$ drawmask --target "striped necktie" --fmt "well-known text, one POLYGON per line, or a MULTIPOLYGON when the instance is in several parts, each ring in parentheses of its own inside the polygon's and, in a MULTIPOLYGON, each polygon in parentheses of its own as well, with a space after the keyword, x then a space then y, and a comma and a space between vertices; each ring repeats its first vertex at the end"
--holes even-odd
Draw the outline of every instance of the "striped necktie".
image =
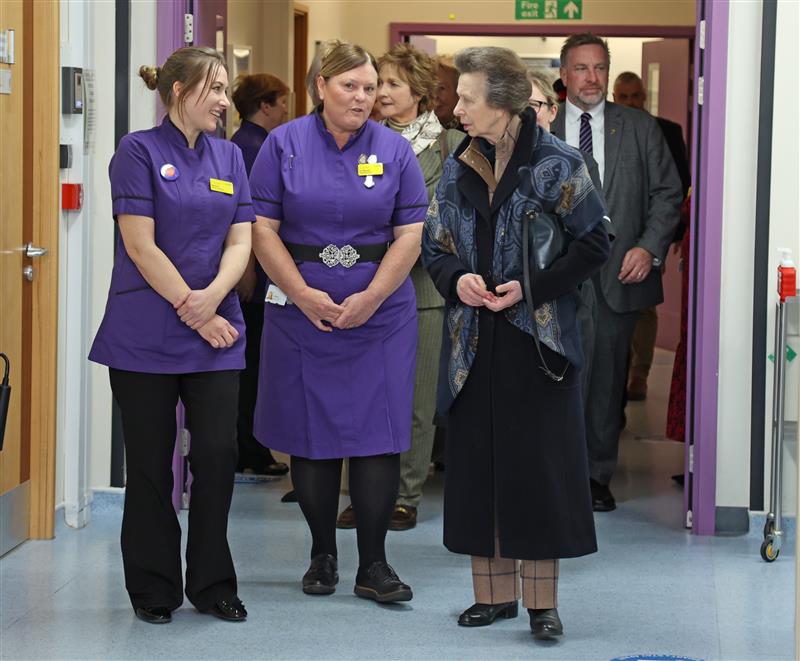
POLYGON ((579 143, 579 147, 581 151, 591 154, 593 153, 592 137, 592 130, 590 122, 592 118, 591 114, 585 111, 580 118, 579 143))

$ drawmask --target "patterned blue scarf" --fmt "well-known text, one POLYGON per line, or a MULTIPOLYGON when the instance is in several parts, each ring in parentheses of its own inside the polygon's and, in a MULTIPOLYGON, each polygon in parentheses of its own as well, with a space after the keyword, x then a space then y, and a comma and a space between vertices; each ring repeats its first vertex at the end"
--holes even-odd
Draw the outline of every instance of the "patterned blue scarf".
MULTIPOLYGON (((578 151, 538 127, 532 127, 535 132, 531 154, 517 170, 519 181, 517 188, 498 210, 492 262, 498 283, 514 280, 522 281, 522 221, 530 210, 554 214, 559 218, 567 235, 573 240, 580 239, 602 221, 606 211, 592 183, 582 156, 578 151)), ((443 254, 455 255, 469 272, 477 272, 477 257, 475 239, 476 210, 458 188, 458 178, 468 166, 451 156, 446 162, 435 196, 428 209, 423 236, 422 258, 424 266, 443 254)), ((481 310, 459 302, 447 301, 442 361, 447 357, 446 374, 440 374, 438 407, 439 414, 446 414, 465 382, 475 358, 478 344, 478 316, 481 310)), ((579 369, 582 364, 582 353, 576 318, 579 296, 577 290, 552 301, 545 302, 536 309, 534 324, 523 301, 505 310, 506 318, 515 326, 531 336, 535 327, 541 342, 552 350, 564 356, 579 369)), ((514 151, 524 147, 521 140, 514 151)))

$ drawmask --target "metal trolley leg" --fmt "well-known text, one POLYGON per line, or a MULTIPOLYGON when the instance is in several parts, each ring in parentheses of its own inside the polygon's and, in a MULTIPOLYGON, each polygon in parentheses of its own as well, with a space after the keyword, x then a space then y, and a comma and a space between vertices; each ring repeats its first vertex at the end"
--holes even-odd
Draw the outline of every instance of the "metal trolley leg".
POLYGON ((775 365, 773 387, 773 403, 772 426, 770 505, 764 529, 764 539, 760 550, 762 558, 767 562, 774 562, 780 554, 783 536, 781 513, 782 464, 784 436, 784 406, 786 371, 786 300, 797 295, 796 282, 796 268, 791 259, 791 252, 781 248, 782 257, 778 272, 778 290, 779 300, 776 311, 775 342, 775 365))
POLYGON ((777 305, 775 335, 775 364, 773 390, 772 438, 771 449, 771 472, 770 505, 764 528, 764 540, 761 546, 761 556, 767 562, 773 562, 779 556, 783 534, 781 523, 781 497, 783 442, 784 438, 784 407, 786 336, 785 302, 781 301, 777 305))

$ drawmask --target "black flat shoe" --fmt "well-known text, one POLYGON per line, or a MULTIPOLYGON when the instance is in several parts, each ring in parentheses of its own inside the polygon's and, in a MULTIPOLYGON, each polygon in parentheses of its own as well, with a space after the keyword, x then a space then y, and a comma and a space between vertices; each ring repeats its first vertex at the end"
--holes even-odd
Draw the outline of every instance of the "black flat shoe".
POLYGON ((286 503, 294 503, 298 502, 296 491, 293 489, 285 494, 281 499, 281 502, 286 503))
POLYGON ((211 614, 218 618, 226 621, 237 622, 245 621, 247 617, 247 612, 243 604, 238 597, 234 596, 228 599, 223 599, 215 603, 213 607, 206 612, 211 614))
POLYGON ((337 559, 333 555, 327 554, 319 554, 312 559, 309 568, 302 578, 302 589, 305 594, 314 595, 328 595, 334 593, 335 587, 339 580, 337 559))
POLYGON ((548 639, 557 636, 563 635, 563 626, 556 608, 550 609, 528 609, 530 620, 530 627, 535 639, 548 639))
POLYGON ((590 478, 590 486, 592 501, 592 507, 594 512, 608 512, 616 509, 616 502, 608 486, 601 484, 590 478))
POLYGON ((411 588, 401 581, 390 565, 384 561, 375 561, 366 569, 358 568, 354 593, 360 597, 374 600, 381 603, 404 601, 410 601, 413 596, 411 588))
POLYGON ((169 608, 160 606, 154 606, 152 607, 139 607, 135 608, 135 615, 141 620, 150 624, 163 624, 171 622, 171 612, 169 608))
POLYGON ((495 604, 488 604, 476 603, 461 614, 458 619, 459 626, 472 627, 487 626, 491 624, 499 617, 509 619, 517 617, 518 613, 518 601, 495 604))
POLYGON ((286 475, 289 471, 289 467, 286 463, 274 461, 274 462, 267 464, 263 470, 263 474, 270 476, 282 476, 286 475))

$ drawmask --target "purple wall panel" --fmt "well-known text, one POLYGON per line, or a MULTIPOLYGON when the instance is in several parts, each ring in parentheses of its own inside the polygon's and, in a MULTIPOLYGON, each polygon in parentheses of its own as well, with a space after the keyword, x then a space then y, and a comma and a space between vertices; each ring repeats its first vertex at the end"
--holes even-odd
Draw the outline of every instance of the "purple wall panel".
MULTIPOLYGON (((171 53, 183 46, 184 16, 186 5, 186 0, 159 0, 157 7, 157 60, 158 66, 162 65, 171 53)), ((176 511, 180 511, 182 502, 182 489, 184 478, 184 460, 180 452, 180 431, 184 425, 184 413, 183 406, 179 404, 176 411, 176 418, 178 433, 173 458, 173 476, 174 482, 172 496, 173 505, 176 511)), ((158 122, 165 116, 165 109, 159 99, 158 104, 158 122)))
MULTIPOLYGON (((715 531, 717 426, 720 323, 721 257, 723 213, 726 97, 729 5, 728 0, 706 1, 706 46, 704 56, 704 101, 702 125, 698 134, 698 108, 695 104, 693 142, 700 151, 700 170, 692 172, 696 202, 692 209, 691 232, 690 281, 697 282, 694 294, 690 293, 689 312, 689 328, 696 327, 696 334, 689 336, 689 356, 694 355, 694 390, 690 377, 687 392, 687 401, 693 403, 694 422, 687 411, 687 426, 694 440, 693 521, 693 534, 713 535, 715 531), (699 266, 695 271, 695 260, 699 266)), ((700 52, 695 50, 695 62, 700 62, 700 52)), ((700 20, 700 3, 698 3, 698 25, 700 20)), ((695 79, 695 90, 699 87, 695 79)))
MULTIPOLYGON (((160 0, 157 4, 157 63, 160 67, 171 53, 185 45, 183 40, 184 24, 184 15, 186 8, 186 0, 160 0)), ((157 113, 159 123, 167 111, 159 99, 157 113)))

